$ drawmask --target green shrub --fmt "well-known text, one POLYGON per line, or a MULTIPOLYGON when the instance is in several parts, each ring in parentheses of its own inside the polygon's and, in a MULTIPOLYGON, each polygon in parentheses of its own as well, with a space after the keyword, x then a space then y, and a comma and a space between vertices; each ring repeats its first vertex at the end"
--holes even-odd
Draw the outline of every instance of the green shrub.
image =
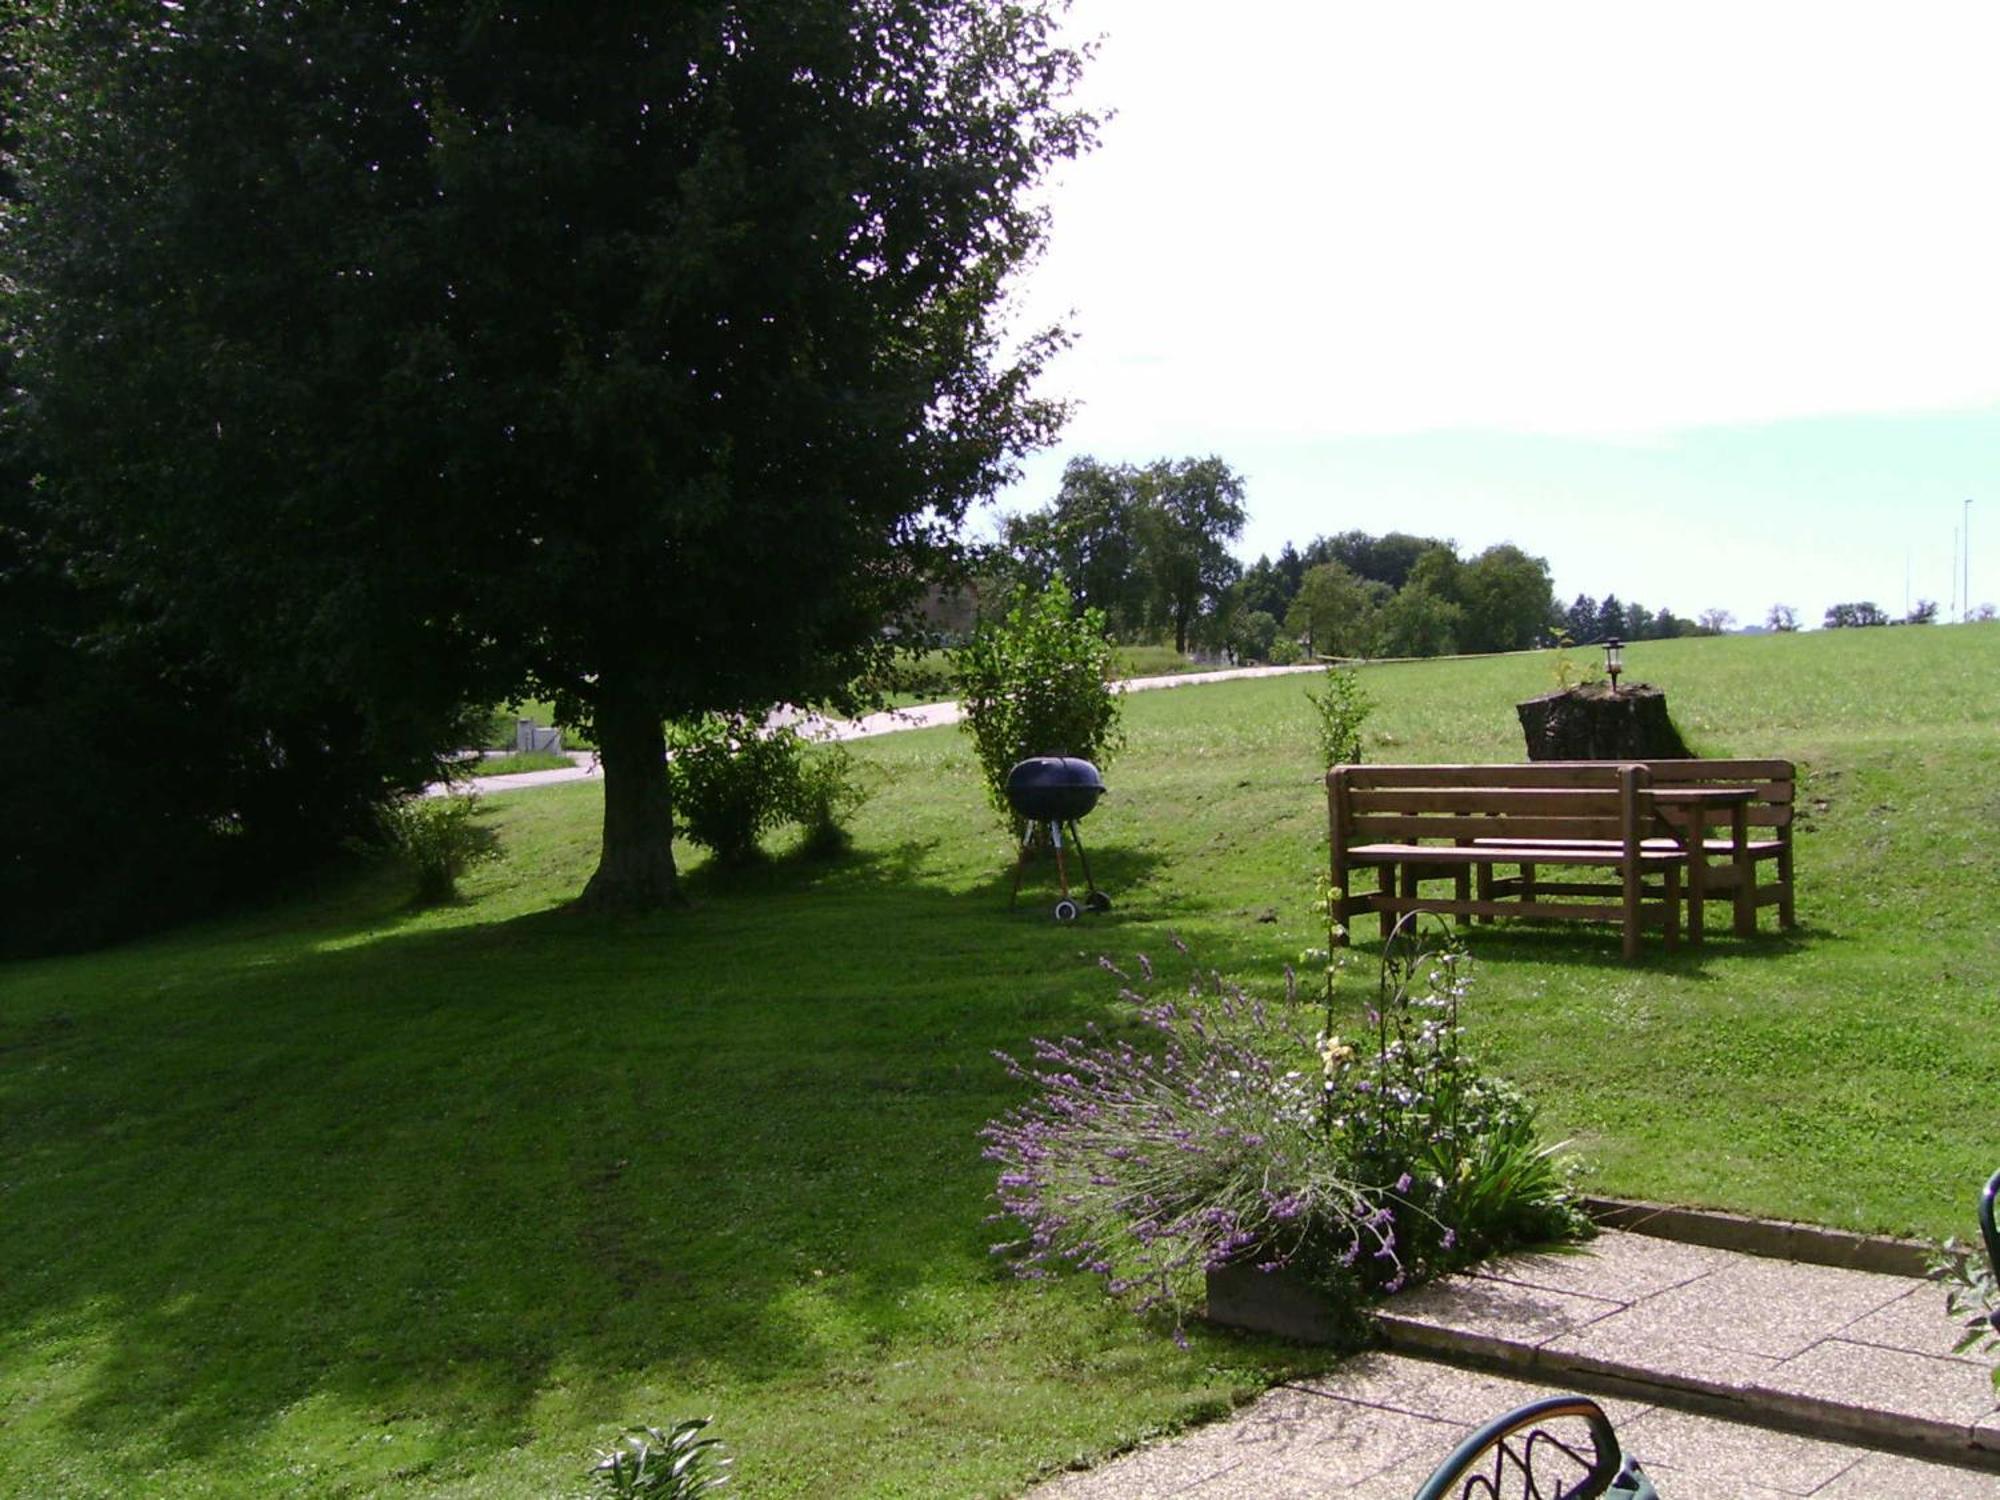
POLYGON ((677 827, 691 840, 706 847, 723 864, 740 865, 756 859, 761 835, 783 822, 794 799, 800 741, 789 727, 765 733, 765 714, 710 714, 667 725, 668 773, 677 827))
POLYGON ((963 718, 974 744, 993 807, 1010 823, 1015 820, 1004 795, 1007 773, 1019 760, 1058 753, 1087 759, 1101 768, 1123 744, 1120 698, 1109 684, 1114 650, 1106 639, 1104 614, 1091 608, 1074 615, 1068 587, 1058 577, 1039 593, 1017 590, 1002 621, 982 623, 970 642, 952 655, 963 718))
POLYGON ((628 1429, 611 1449, 601 1451, 591 1471, 594 1493, 601 1496, 644 1497, 648 1500, 694 1500, 719 1489, 728 1482, 729 1460, 719 1439, 700 1436, 711 1419, 694 1417, 665 1430, 644 1426, 628 1429))
POLYGON ((1315 712, 1315 731, 1322 763, 1326 767, 1357 762, 1361 759, 1361 731, 1374 705, 1361 685, 1358 669, 1330 663, 1325 672, 1323 690, 1317 693, 1308 689, 1306 695, 1315 712))
POLYGON ((740 865, 758 858, 760 837, 783 824, 796 822, 802 829, 804 851, 824 857, 847 848, 846 822, 867 795, 856 782, 854 757, 839 744, 812 744, 790 726, 766 727, 768 713, 752 714, 716 714, 668 725, 668 771, 677 825, 689 839, 708 848, 721 864, 740 865))
POLYGON ((395 859, 409 867, 416 878, 415 903, 432 906, 457 896, 457 879, 474 864, 499 859, 498 841, 492 830, 475 824, 476 800, 467 796, 415 796, 389 805, 380 813, 378 843, 395 859))
POLYGON ((796 764, 787 816, 801 827, 801 850, 812 857, 827 857, 844 852, 851 843, 847 822, 868 796, 857 780, 855 758, 843 745, 828 742, 805 749, 796 764))
POLYGON ((1274 638, 1269 649, 1268 660, 1270 665, 1285 666, 1298 664, 1302 660, 1303 652, 1298 642, 1292 637, 1280 634, 1274 638))

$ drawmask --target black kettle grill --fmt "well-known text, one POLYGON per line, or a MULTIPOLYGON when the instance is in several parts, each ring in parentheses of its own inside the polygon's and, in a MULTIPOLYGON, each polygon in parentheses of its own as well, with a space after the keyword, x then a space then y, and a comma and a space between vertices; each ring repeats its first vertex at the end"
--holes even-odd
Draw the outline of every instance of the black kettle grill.
POLYGON ((1084 906, 1097 913, 1110 910, 1110 899, 1096 888, 1076 823, 1093 809, 1106 790, 1096 766, 1086 760, 1062 756, 1042 756, 1021 761, 1011 768, 1005 786, 1006 801, 1026 825, 1017 857, 1010 905, 1017 901, 1024 868, 1033 850, 1046 840, 1055 853, 1061 895, 1053 913, 1059 922, 1073 921, 1080 909, 1070 890, 1065 859, 1065 835, 1073 845, 1083 869, 1087 890, 1084 906))

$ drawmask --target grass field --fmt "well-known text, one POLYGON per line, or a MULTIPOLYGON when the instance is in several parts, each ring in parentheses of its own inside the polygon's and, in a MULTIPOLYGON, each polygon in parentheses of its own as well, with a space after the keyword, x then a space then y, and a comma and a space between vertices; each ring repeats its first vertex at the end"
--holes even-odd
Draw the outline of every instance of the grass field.
MULTIPOLYGON (((723 875, 687 860, 694 910, 615 926, 560 911, 592 867, 600 802, 589 784, 494 796, 487 809, 508 857, 468 878, 461 903, 419 915, 388 876, 351 873, 250 916, 107 953, 0 969, 0 1495, 554 1495, 574 1491, 593 1447, 630 1422, 713 1412, 751 1496, 1006 1496, 1038 1474, 1213 1413, 1321 1354, 1198 1331, 1187 1350, 1107 1309, 1088 1285, 1021 1286, 994 1264, 978 1125, 1019 1097, 989 1053, 1090 1023, 1130 1025, 1094 958, 1188 941, 1203 961, 1273 992, 1280 967, 1315 938, 1307 906, 1325 835, 1304 699, 1307 677, 1139 694, 1126 705, 1130 743, 1084 833, 1114 912, 1067 929, 1048 920, 1049 876, 1009 912, 1010 843, 983 807, 969 750, 956 729, 858 743, 873 788, 850 860, 723 875)), ((1658 682, 1702 751, 1792 756, 1802 767, 1798 933, 1733 939, 1624 966, 1610 930, 1482 928, 1469 1022, 1475 1044, 1542 1099, 1548 1125, 1585 1149, 1595 1189, 1901 1232, 1967 1231, 1973 1190, 1995 1164, 2000 962, 1991 838, 2000 801, 2000 625, 1646 643, 1628 648, 1629 678, 1658 682)), ((1518 759, 1512 702, 1550 686, 1546 658, 1514 657, 1371 668, 1370 760, 1518 759)))

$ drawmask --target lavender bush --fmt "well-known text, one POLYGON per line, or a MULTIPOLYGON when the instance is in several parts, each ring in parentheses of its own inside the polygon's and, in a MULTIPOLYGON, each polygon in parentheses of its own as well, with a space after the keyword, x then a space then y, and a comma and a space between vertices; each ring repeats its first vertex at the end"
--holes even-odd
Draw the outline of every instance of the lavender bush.
POLYGON ((1462 954, 1414 952, 1386 968, 1362 1038, 1338 1035, 1332 968, 1322 1006, 1301 1004, 1290 973, 1284 1001, 1260 1001, 1210 974, 1171 999, 1155 998, 1153 964, 1141 955, 1138 979, 1102 959, 1159 1044, 1145 1047, 1096 1035, 1036 1041, 1029 1060, 1001 1059, 1036 1095, 985 1129, 986 1156, 1000 1165, 998 1201, 1027 1235, 994 1247, 1030 1277, 1067 1264, 1101 1276, 1111 1294, 1142 1311, 1165 1309, 1177 1319, 1200 1294, 1203 1273, 1236 1262, 1301 1268, 1335 1298, 1353 1304, 1507 1245, 1567 1238, 1585 1231, 1560 1156, 1537 1142, 1531 1109, 1518 1092, 1482 1073, 1462 1049, 1458 1013, 1470 976, 1462 954))

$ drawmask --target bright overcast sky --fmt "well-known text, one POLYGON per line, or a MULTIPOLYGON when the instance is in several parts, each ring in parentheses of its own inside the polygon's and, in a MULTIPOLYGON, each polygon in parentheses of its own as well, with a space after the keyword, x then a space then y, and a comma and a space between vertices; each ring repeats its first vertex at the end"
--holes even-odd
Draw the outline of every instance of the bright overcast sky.
POLYGON ((1097 152, 1061 175, 1049 254, 1023 283, 1024 325, 1066 317, 1078 340, 1046 383, 1080 404, 1060 449, 1033 460, 1007 508, 1044 504, 1071 454, 1131 461, 1216 452, 1248 479, 1247 557, 1350 527, 1452 536, 1467 551, 1509 539, 1550 560, 1559 594, 1611 592, 1685 614, 1720 605, 1750 624, 1781 599, 1811 622, 1832 601, 1867 598, 1899 613, 1908 594, 1950 601, 1956 530, 1970 496, 1972 596, 2000 593, 2000 4, 1393 4, 1076 0, 1074 29, 1105 38, 1084 91, 1091 105, 1114 111, 1097 152))

